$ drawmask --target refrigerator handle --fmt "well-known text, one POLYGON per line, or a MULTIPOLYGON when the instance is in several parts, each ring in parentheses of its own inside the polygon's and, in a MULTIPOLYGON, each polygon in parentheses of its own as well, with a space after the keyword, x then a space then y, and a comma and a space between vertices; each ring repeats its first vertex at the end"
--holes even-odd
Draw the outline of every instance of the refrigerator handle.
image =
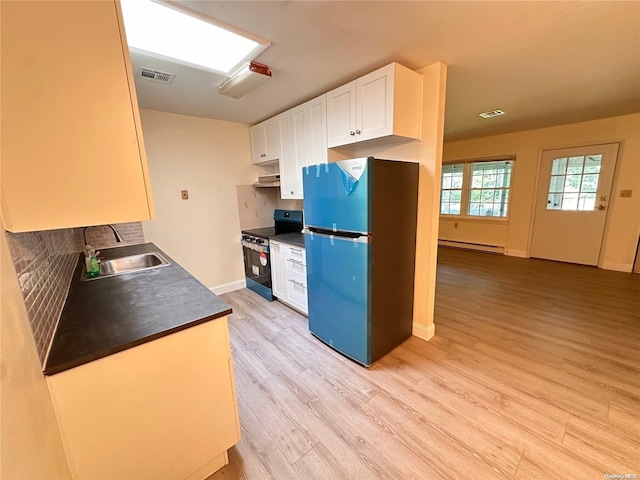
POLYGON ((305 228, 303 231, 304 234, 309 236, 312 241, 315 236, 334 239, 332 240, 351 241, 357 243, 371 243, 373 240, 373 235, 371 234, 354 232, 334 232, 326 230, 305 228))

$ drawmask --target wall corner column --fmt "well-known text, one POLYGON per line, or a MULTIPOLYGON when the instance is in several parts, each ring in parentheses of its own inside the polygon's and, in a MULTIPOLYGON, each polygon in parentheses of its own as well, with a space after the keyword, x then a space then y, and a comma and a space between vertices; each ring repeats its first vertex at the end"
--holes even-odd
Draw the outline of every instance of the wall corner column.
POLYGON ((440 61, 417 71, 423 75, 422 137, 421 142, 420 169, 416 247, 416 269, 414 287, 414 300, 413 335, 428 341, 435 335, 434 317, 439 215, 439 199, 441 174, 445 107, 447 66, 440 61))

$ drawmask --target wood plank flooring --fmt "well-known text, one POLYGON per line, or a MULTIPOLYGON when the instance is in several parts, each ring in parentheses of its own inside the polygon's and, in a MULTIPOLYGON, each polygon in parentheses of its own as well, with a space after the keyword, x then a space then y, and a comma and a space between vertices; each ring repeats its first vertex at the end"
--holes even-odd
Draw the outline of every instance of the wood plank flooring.
POLYGON ((235 479, 554 479, 601 479, 606 474, 640 474, 640 275, 607 271, 581 266, 442 248, 439 253, 436 300, 436 336, 428 343, 413 337, 368 369, 354 364, 309 335, 306 318, 277 302, 270 303, 246 289, 222 296, 234 308, 229 323, 243 440, 229 451, 230 464, 209 479, 235 479))

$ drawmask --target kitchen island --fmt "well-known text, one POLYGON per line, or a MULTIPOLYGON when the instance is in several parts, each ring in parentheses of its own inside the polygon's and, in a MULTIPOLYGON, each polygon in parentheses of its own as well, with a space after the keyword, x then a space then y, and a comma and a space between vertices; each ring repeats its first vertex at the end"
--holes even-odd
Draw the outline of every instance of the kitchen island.
POLYGON ((230 308, 153 244, 104 249, 103 259, 154 252, 158 252, 169 261, 169 265, 132 273, 88 281, 80 281, 84 260, 80 258, 45 367, 47 382, 62 435, 71 471, 75 479, 204 479, 229 462, 226 451, 240 439, 236 397, 226 316, 232 312, 230 308))

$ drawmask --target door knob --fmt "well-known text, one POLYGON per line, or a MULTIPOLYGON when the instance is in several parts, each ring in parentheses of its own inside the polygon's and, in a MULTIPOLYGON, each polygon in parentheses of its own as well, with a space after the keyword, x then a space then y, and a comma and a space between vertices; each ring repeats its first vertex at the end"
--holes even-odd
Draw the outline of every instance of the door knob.
POLYGON ((606 204, 602 203, 598 206, 598 209, 602 211, 606 209, 606 204))

